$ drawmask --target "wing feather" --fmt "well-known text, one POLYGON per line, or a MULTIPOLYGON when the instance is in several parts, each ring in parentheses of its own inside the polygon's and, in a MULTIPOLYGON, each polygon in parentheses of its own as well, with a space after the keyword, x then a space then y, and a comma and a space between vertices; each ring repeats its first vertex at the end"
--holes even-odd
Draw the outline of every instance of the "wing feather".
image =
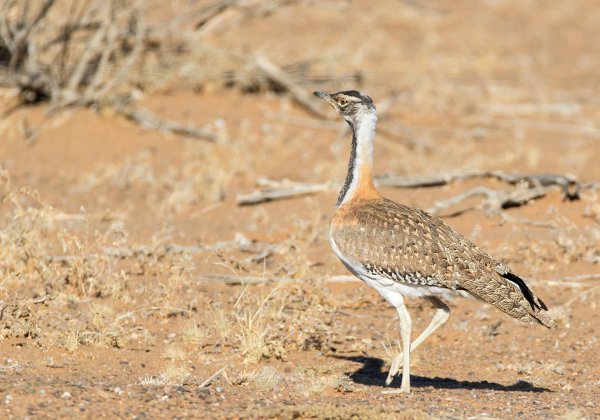
POLYGON ((425 212, 384 199, 378 199, 347 206, 339 211, 332 223, 332 236, 340 250, 344 255, 360 263, 374 274, 383 276, 391 280, 408 284, 434 286, 455 290, 463 290, 493 305, 513 317, 529 323, 538 322, 548 327, 555 327, 554 322, 546 315, 547 307, 533 292, 526 282, 466 238, 458 233, 440 219, 425 212))

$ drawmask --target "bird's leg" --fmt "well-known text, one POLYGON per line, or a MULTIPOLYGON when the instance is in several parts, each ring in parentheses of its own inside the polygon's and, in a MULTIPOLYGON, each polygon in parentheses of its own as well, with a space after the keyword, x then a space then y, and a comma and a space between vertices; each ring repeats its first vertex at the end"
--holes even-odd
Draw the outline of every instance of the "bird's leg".
MULTIPOLYGON (((429 296, 425 298, 432 303, 436 309, 436 311, 429 325, 413 342, 410 347, 410 351, 414 351, 422 342, 438 328, 446 322, 450 314, 450 308, 445 303, 435 296, 429 296)), ((392 362, 386 381, 386 385, 390 385, 394 377, 399 371, 403 364, 403 352, 399 352, 392 362)))
POLYGON ((397 357, 402 356, 403 364, 404 367, 403 372, 401 386, 399 390, 388 391, 384 391, 384 393, 398 393, 396 392, 406 393, 410 393, 410 345, 412 322, 410 315, 402 300, 396 306, 400 321, 400 333, 402 341, 403 350, 397 357))

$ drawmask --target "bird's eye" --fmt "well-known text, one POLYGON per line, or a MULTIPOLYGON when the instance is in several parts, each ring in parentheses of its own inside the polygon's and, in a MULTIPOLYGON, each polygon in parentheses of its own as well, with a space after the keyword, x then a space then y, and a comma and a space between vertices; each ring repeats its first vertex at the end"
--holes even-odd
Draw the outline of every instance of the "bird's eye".
POLYGON ((338 101, 338 105, 342 107, 346 106, 348 102, 345 98, 340 98, 338 101))

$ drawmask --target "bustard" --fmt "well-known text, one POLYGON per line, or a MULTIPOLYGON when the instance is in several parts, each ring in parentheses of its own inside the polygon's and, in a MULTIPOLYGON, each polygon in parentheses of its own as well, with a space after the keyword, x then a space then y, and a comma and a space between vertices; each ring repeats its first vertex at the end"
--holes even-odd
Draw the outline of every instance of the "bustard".
POLYGON ((388 386, 402 368, 401 392, 410 392, 410 354, 434 331, 448 319, 451 309, 441 300, 455 295, 472 296, 491 304, 516 319, 531 324, 539 323, 549 328, 556 328, 556 323, 547 315, 547 307, 533 292, 526 282, 438 218, 420 210, 396 203, 382 197, 375 188, 372 180, 373 150, 377 113, 371 98, 357 91, 345 91, 332 94, 317 92, 313 93, 328 103, 350 124, 352 132, 352 146, 346 180, 340 192, 330 230, 330 243, 333 250, 348 270, 376 290, 396 309, 399 316, 402 349, 393 360, 386 381, 388 386), (411 344, 412 321, 404 302, 404 297, 422 297, 432 303, 436 310, 430 324, 411 344))

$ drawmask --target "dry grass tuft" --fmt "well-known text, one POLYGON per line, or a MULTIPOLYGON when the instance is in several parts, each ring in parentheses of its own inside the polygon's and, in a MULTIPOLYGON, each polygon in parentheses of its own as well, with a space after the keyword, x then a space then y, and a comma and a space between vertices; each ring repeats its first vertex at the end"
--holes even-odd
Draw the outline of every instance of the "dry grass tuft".
POLYGON ((583 420, 589 418, 584 414, 578 409, 568 409, 560 418, 563 420, 583 420))
POLYGON ((226 373, 225 376, 227 381, 230 385, 239 386, 245 386, 252 382, 257 375, 257 372, 254 370, 250 370, 240 369, 242 370, 237 370, 234 376, 230 378, 226 373))
POLYGON ((290 381, 298 392, 303 395, 308 396, 321 393, 326 390, 334 390, 342 392, 352 392, 352 382, 348 376, 344 374, 340 374, 333 366, 320 367, 316 366, 307 368, 299 369, 293 374, 290 381))
POLYGON ((80 345, 80 336, 78 331, 73 331, 75 332, 69 332, 65 334, 63 343, 63 347, 68 351, 72 353, 76 352, 79 349, 80 345))
POLYGON ((281 286, 276 286, 265 297, 251 296, 244 287, 236 303, 234 311, 234 316, 236 323, 235 333, 238 343, 238 348, 246 363, 255 363, 263 359, 273 357, 283 360, 285 354, 283 343, 269 323, 274 322, 282 318, 282 313, 285 303, 285 299, 278 295, 281 286))
POLYGON ((160 375, 168 385, 182 385, 187 383, 192 377, 191 373, 186 368, 182 366, 172 365, 168 365, 165 369, 160 375))
POLYGON ((261 369, 254 375, 253 382, 257 388, 261 391, 265 392, 274 391, 278 391, 285 381, 283 374, 274 368, 270 366, 266 366, 261 369))
POLYGON ((185 342, 191 343, 197 345, 201 347, 206 341, 210 337, 210 333, 208 329, 204 327, 199 326, 197 322, 194 320, 189 322, 185 327, 182 333, 182 337, 185 342))
MULTIPOLYGON (((102 222, 84 212, 77 214, 65 214, 43 202, 35 190, 11 187, 7 174, 0 201, 0 295, 6 305, 3 310, 2 323, 2 333, 4 337, 22 337, 36 340, 42 346, 60 346, 71 352, 75 352, 82 346, 97 346, 121 348, 131 341, 147 341, 151 339, 144 329, 115 317, 114 302, 126 302, 132 300, 127 288, 130 279, 128 266, 132 262, 115 259, 105 249, 123 249, 128 247, 128 234, 122 222, 101 226, 102 222), (104 300, 109 296, 113 298, 112 302, 104 300)), ((184 263, 176 264, 172 277, 179 279, 185 276, 184 263)))
POLYGON ((175 344, 169 344, 164 349, 162 354, 162 358, 167 359, 173 362, 176 361, 182 361, 186 359, 187 355, 184 349, 179 346, 175 344))
POLYGON ((161 375, 157 376, 148 375, 146 376, 140 377, 138 380, 140 385, 144 386, 145 387, 159 387, 167 385, 169 385, 169 382, 162 376, 161 375))
POLYGON ((138 378, 138 384, 147 387, 153 387, 176 386, 192 384, 197 382, 196 378, 194 377, 186 367, 174 364, 168 364, 165 368, 159 375, 148 375, 138 378))

